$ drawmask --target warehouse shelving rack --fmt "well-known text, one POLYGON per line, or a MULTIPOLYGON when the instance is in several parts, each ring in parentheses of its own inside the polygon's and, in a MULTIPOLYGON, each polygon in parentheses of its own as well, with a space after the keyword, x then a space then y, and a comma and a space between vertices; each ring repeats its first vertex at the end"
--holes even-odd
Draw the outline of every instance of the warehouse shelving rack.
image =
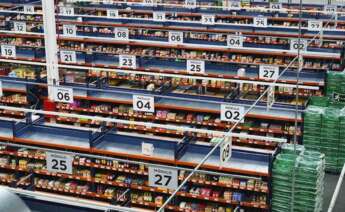
MULTIPOLYGON (((223 131, 230 128, 232 124, 218 121, 220 103, 229 103, 248 107, 255 101, 237 96, 241 92, 235 87, 237 83, 258 84, 259 88, 250 90, 257 95, 262 93, 267 86, 273 85, 295 89, 297 63, 286 71, 277 83, 259 78, 259 65, 275 63, 264 58, 275 57, 286 61, 278 63, 281 72, 298 53, 289 49, 289 39, 298 37, 298 28, 283 26, 282 21, 296 24, 296 16, 285 18, 286 12, 258 12, 263 15, 270 16, 267 23, 275 25, 264 28, 252 26, 250 21, 259 13, 248 8, 228 16, 229 11, 209 9, 189 9, 173 7, 167 9, 163 7, 131 6, 134 11, 130 13, 125 9, 130 5, 117 4, 111 6, 119 10, 119 15, 135 17, 108 18, 105 9, 111 5, 78 5, 73 16, 57 15, 58 42, 60 50, 76 51, 77 63, 65 63, 60 61, 59 69, 63 76, 60 85, 74 88, 74 98, 81 104, 54 104, 48 100, 47 95, 42 23, 42 14, 23 14, 12 16, 13 0, 8 4, 0 4, 3 24, 0 32, 1 44, 13 44, 10 39, 15 38, 16 54, 14 58, 0 57, 6 75, 17 68, 32 66, 33 74, 22 74, 27 76, 1 76, 2 84, 5 96, 15 92, 28 97, 26 101, 1 100, 8 105, 17 105, 24 102, 23 107, 42 107, 48 110, 67 112, 88 115, 108 116, 131 121, 153 121, 157 124, 187 125, 201 130, 205 129, 223 131), (156 110, 183 111, 187 114, 181 118, 170 118, 148 113, 140 113, 130 110, 133 94, 154 96, 156 110), (216 18, 246 20, 248 24, 217 23, 210 25, 200 24, 200 16, 206 13, 217 13, 216 18), (217 97, 204 95, 198 92, 182 94, 176 91, 194 89, 202 84, 202 80, 224 82, 228 84, 214 85, 206 83, 207 90, 220 91, 221 95, 217 97), (186 59, 206 60, 206 71, 202 74, 191 74, 186 71, 186 59), (239 32, 245 37, 243 48, 233 49, 226 46, 225 34, 239 32), (118 65, 118 54, 132 54, 136 54, 137 68, 123 68, 118 65), (117 41, 112 38, 112 28, 129 28, 129 39, 125 41, 117 41), (185 43, 181 44, 167 44, 169 31, 183 31, 185 43), (13 32, 13 21, 24 21, 28 24, 35 24, 31 32, 13 32), (206 57, 183 57, 183 54, 190 54, 194 51, 202 51, 222 55, 218 58, 213 60, 206 57), (152 20, 152 11, 164 9, 169 20, 163 23, 152 20), (237 55, 237 57, 248 57, 256 55, 263 60, 255 63, 228 58, 224 55, 237 55), (63 25, 77 25, 76 37, 62 35, 63 25), (163 56, 146 54, 137 50, 148 48, 155 51, 176 51, 163 56), (149 92, 137 82, 149 80, 158 87, 149 92), (278 42, 262 42, 261 36, 272 38, 281 37, 278 42), (173 78, 198 79, 193 81, 171 83, 173 78), (111 110, 96 109, 97 104, 111 106, 111 110), (76 74, 78 79, 72 83, 69 79, 70 73, 76 74), (239 76, 237 69, 246 68, 245 76, 239 76), (95 45, 106 45, 108 50, 96 49, 95 45), (207 119, 196 120, 199 114, 209 117, 207 119), (188 113, 195 117, 190 120, 185 118, 188 113), (114 52, 111 48, 121 49, 120 53, 114 52), (180 16, 186 17, 187 21, 180 21, 180 16), (213 40, 209 34, 219 37, 213 40), (103 29, 104 33, 98 33, 99 29, 103 29), (120 112, 119 106, 126 108, 120 112), (122 82, 114 85, 115 80, 122 82), (133 87, 129 82, 136 82, 133 87), (78 15, 81 10, 84 15, 78 15)), ((23 111, 3 110, 3 116, 21 118, 27 117, 25 122, 1 119, 1 140, 22 145, 31 145, 33 149, 40 147, 72 151, 76 154, 92 154, 98 156, 109 156, 114 160, 127 159, 129 164, 142 160, 152 164, 163 164, 170 167, 193 168, 211 149, 212 134, 202 133, 191 133, 155 127, 106 123, 92 119, 68 118, 57 115, 47 115, 33 122, 30 120, 31 114, 23 111), (140 154, 142 142, 153 144, 158 154, 150 157, 140 154), (104 132, 94 134, 90 130, 100 127, 104 132), (76 122, 90 129, 72 127, 76 122), (147 132, 154 135, 142 135, 147 132)), ((222 205, 238 205, 254 211, 270 210, 270 166, 278 145, 265 136, 270 135, 285 137, 290 141, 295 131, 290 129, 295 119, 294 104, 277 101, 270 110, 266 110, 266 102, 260 102, 258 106, 246 116, 246 122, 287 123, 288 127, 278 127, 270 129, 266 125, 248 126, 244 124, 237 127, 237 133, 245 130, 254 134, 234 136, 234 143, 233 156, 230 163, 220 169, 218 165, 219 151, 201 169, 236 175, 241 175, 258 178, 268 186, 264 193, 263 204, 255 203, 246 205, 244 201, 223 201, 187 192, 180 192, 173 203, 201 200, 218 203, 222 205), (236 160, 244 160, 252 167, 247 167, 240 163, 236 169, 236 160), (263 171, 255 170, 259 160, 263 171)), ((340 60, 340 45, 344 36, 343 22, 344 16, 340 13, 335 21, 331 20, 330 24, 337 23, 337 29, 324 29, 321 44, 312 43, 307 52, 302 53, 306 63, 301 74, 301 81, 299 87, 304 98, 314 95, 322 95, 324 83, 324 72, 329 69, 340 69, 336 65, 340 60), (315 67, 306 65, 313 62, 322 59, 322 64, 315 67)), ((162 195, 166 198, 169 192, 143 185, 135 186, 126 184, 97 182, 93 179, 96 173, 95 169, 104 169, 109 170, 107 166, 94 167, 93 163, 88 164, 92 177, 87 179, 74 175, 53 174, 39 170, 18 170, 19 158, 29 156, 18 153, 19 149, 8 146, 0 155, 17 159, 14 167, 6 165, 1 168, 14 171, 17 179, 32 173, 23 186, 67 195, 71 192, 38 185, 36 178, 45 179, 69 179, 90 184, 90 191, 83 195, 99 200, 105 199, 97 191, 95 184, 106 184, 122 189, 130 189, 129 195, 135 195, 137 191, 145 191, 155 195, 162 195)), ((131 200, 132 205, 145 208, 158 208, 161 204, 150 202, 131 200)), ((294 97, 294 90, 284 90, 275 92, 281 99, 294 97)), ((302 37, 307 39, 315 36, 316 32, 304 27, 302 37)), ((195 184, 199 183, 210 188, 219 186, 208 181, 201 183, 197 179, 195 184)), ((301 103, 297 121, 303 122, 301 112, 305 107, 301 103)), ((170 204, 167 209, 174 210, 188 210, 170 204)), ((303 12, 303 17, 306 21, 316 17, 303 12)), ((330 15, 325 14, 322 18, 326 20, 331 19, 330 15)), ((233 192, 238 188, 226 185, 233 192)), ((112 170, 118 174, 127 171, 112 170)), ((40 5, 35 5, 35 9, 40 11, 40 5)), ((43 157, 33 158, 42 162, 43 157)), ((246 189, 237 189, 241 192, 246 193, 246 189)), ((142 176, 147 176, 145 169, 142 176)), ((79 167, 76 161, 74 167, 79 167)))

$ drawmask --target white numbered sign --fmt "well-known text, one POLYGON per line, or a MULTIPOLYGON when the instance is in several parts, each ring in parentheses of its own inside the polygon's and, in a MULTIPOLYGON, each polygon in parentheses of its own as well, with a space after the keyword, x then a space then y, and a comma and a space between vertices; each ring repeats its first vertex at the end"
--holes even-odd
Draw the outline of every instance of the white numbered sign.
POLYGON ((128 40, 129 38, 129 32, 128 28, 115 28, 114 32, 115 34, 115 38, 118 40, 128 40))
POLYGON ((337 12, 337 6, 335 5, 325 5, 324 7, 324 11, 331 14, 337 12))
POLYGON ((204 14, 203 16, 202 14, 202 18, 201 20, 202 24, 207 25, 211 25, 215 24, 215 15, 204 14))
POLYGON ((230 48, 238 48, 243 47, 243 38, 242 36, 232 35, 228 35, 227 38, 227 46, 230 48))
POLYGON ((63 25, 63 35, 68 36, 76 36, 76 33, 77 29, 75 25, 63 25))
POLYGON ((74 51, 60 51, 60 58, 61 62, 68 63, 76 63, 77 61, 76 52, 74 51))
POLYGON ((25 13, 31 14, 35 12, 34 10, 34 6, 32 5, 24 5, 24 7, 23 8, 25 13))
POLYGON ((201 74, 205 73, 205 61, 193 60, 187 60, 187 72, 192 73, 201 74))
POLYGON ((74 100, 73 95, 73 90, 72 88, 60 87, 54 87, 53 91, 54 95, 54 101, 56 102, 69 103, 73 103, 74 100))
POLYGON ((193 9, 196 8, 196 0, 185 0, 185 5, 184 3, 185 8, 193 9))
POLYGON ((293 51, 297 52, 299 48, 300 50, 301 51, 307 51, 307 40, 303 39, 300 40, 300 44, 298 41, 298 39, 291 39, 290 44, 290 50, 293 51))
POLYGON ((73 16, 74 14, 74 8, 70 7, 60 7, 60 8, 59 12, 60 10, 60 15, 69 16, 73 16))
POLYGON ((221 144, 220 149, 220 158, 221 166, 222 166, 227 162, 228 162, 232 155, 232 137, 223 138, 226 140, 221 144))
POLYGON ((146 112, 155 112, 154 99, 154 97, 150 96, 133 95, 133 110, 137 111, 146 112))
POLYGON ((274 80, 278 79, 279 75, 279 66, 264 65, 260 65, 259 70, 259 78, 261 79, 274 80))
POLYGON ((166 20, 166 16, 165 12, 153 12, 153 20, 156 21, 165 21, 166 20))
POLYGON ((260 17, 254 17, 253 21, 253 25, 256 27, 267 27, 267 17, 262 17, 258 16, 260 17))
POLYGON ((182 44, 183 42, 183 32, 169 31, 169 43, 176 44, 182 44))
POLYGON ((143 142, 142 145, 142 154, 148 156, 152 156, 154 151, 154 147, 153 144, 149 143, 147 143, 143 142))
POLYGON ((318 31, 322 30, 323 26, 323 22, 318 20, 308 20, 308 30, 311 31, 318 31))
POLYGON ((4 96, 3 95, 3 90, 2 81, 0 81, 0 97, 4 96))
POLYGON ((14 26, 14 31, 17 32, 26 32, 26 23, 24 22, 13 22, 14 26))
POLYGON ((136 56, 132 55, 119 55, 119 66, 123 68, 127 68, 136 69, 137 65, 136 64, 136 56))
POLYGON ((68 154, 54 153, 50 152, 46 152, 46 159, 47 169, 49 172, 53 172, 56 173, 56 172, 60 173, 73 174, 73 166, 72 168, 73 162, 73 156, 68 154))
POLYGON ((236 122, 240 120, 242 124, 244 121, 244 119, 241 120, 241 119, 244 115, 245 109, 244 111, 244 107, 240 106, 236 106, 227 104, 221 104, 221 120, 224 121, 236 122))
POLYGON ((143 0, 143 3, 147 5, 145 6, 151 6, 152 7, 157 6, 157 4, 156 0, 143 0))
POLYGON ((119 15, 118 10, 108 9, 107 12, 107 17, 110 18, 117 18, 119 15))
POLYGON ((241 2, 239 1, 228 1, 228 9, 231 10, 241 10, 241 2))
POLYGON ((267 110, 271 109, 275 101, 275 88, 274 86, 270 86, 268 89, 267 96, 267 110))
POLYGON ((283 8, 282 5, 282 3, 270 3, 270 9, 277 10, 279 10, 283 8))
POLYGON ((149 186, 153 187, 164 188, 174 190, 178 187, 178 171, 177 169, 163 168, 155 166, 150 166, 148 167, 149 181, 149 186))
POLYGON ((16 47, 13 45, 1 45, 1 56, 4 57, 9 57, 13 58, 16 57, 16 47))

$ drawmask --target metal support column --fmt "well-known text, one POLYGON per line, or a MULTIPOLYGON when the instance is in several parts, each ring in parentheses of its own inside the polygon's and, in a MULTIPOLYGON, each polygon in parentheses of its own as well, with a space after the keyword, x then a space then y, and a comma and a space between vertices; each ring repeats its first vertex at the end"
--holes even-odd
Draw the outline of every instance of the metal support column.
POLYGON ((47 73, 48 95, 49 99, 53 101, 53 86, 58 85, 59 81, 58 61, 57 52, 58 52, 57 41, 56 25, 55 16, 55 6, 53 0, 42 0, 43 19, 44 29, 45 49, 45 53, 47 73))

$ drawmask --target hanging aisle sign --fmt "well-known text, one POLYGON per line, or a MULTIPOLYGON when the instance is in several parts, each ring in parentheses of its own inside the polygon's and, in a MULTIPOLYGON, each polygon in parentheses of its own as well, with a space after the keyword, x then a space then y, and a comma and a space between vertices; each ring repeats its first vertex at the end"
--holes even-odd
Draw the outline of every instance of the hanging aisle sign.
POLYGON ((185 0, 185 2, 184 7, 190 9, 195 9, 197 5, 196 4, 196 0, 185 0))
POLYGON ((14 31, 17 32, 26 32, 27 28, 26 23, 24 22, 13 22, 14 27, 14 31))
POLYGON ((299 51, 297 50, 300 49, 300 51, 305 52, 307 51, 307 40, 303 39, 300 39, 300 43, 299 44, 298 39, 291 39, 290 42, 290 50, 295 52, 299 51))
POLYGON ((227 9, 230 10, 241 10, 241 2, 239 1, 229 0, 227 6, 228 4, 227 9))
POLYGON ((166 13, 164 12, 153 12, 153 20, 156 21, 165 21, 166 19, 166 13))
POLYGON ((164 167, 164 168, 152 165, 151 164, 148 168, 149 180, 149 186, 153 187, 164 188, 174 190, 178 187, 178 170, 176 169, 168 168, 164 167))
POLYGON ((1 45, 1 56, 4 57, 11 58, 15 58, 16 56, 16 47, 13 45, 1 45))
POLYGON ((77 30, 76 25, 63 25, 63 35, 70 36, 76 36, 77 32, 77 30))
POLYGON ((205 25, 214 25, 215 23, 215 15, 203 14, 201 19, 201 23, 205 25))
POLYGON ((228 35, 227 38, 227 47, 232 48, 239 48, 243 47, 243 36, 232 35, 228 35))
POLYGON ((177 31, 169 31, 169 33, 168 42, 172 44, 183 44, 183 32, 177 31))
POLYGON ((69 103, 73 103, 74 99, 73 94, 73 88, 62 87, 58 86, 53 88, 54 101, 56 102, 69 103))
POLYGON ((311 31, 321 31, 323 28, 323 22, 318 20, 308 20, 308 30, 311 31))
POLYGON ((72 7, 60 7, 59 9, 60 13, 59 13, 60 15, 69 16, 73 16, 74 14, 74 8, 72 7))
POLYGON ((133 110, 143 112, 150 112, 154 113, 155 111, 154 98, 153 96, 149 96, 133 95, 133 110))
POLYGON ((56 173, 54 172, 60 173, 73 174, 73 155, 67 154, 56 153, 50 152, 46 152, 46 160, 47 170, 50 172, 56 173))
POLYGON ((267 110, 271 109, 272 108, 275 101, 275 88, 274 86, 270 86, 268 87, 267 98, 267 110))
POLYGON ((115 39, 120 40, 127 40, 125 41, 129 40, 129 32, 128 28, 115 28, 114 32, 115 36, 115 39))
POLYGON ((60 51, 60 58, 61 62, 68 63, 75 63, 77 62, 77 58, 76 53, 75 51, 60 51))
POLYGON ((270 9, 275 10, 279 10, 283 9, 282 3, 270 3, 270 9))
POLYGON ((253 25, 256 27, 267 27, 267 17, 259 16, 258 17, 254 17, 253 20, 253 25))
POLYGON ((224 141, 220 146, 220 165, 221 167, 225 165, 228 162, 232 155, 232 137, 230 136, 225 138, 224 137, 224 141))
MULTIPOLYGON (((221 104, 221 112, 220 110, 221 116, 221 120, 224 121, 237 122, 244 116, 245 110, 243 106, 238 106, 226 104, 221 104)), ((243 119, 239 122, 243 123, 244 121, 244 119, 243 119)))
POLYGON ((3 90, 2 81, 0 81, 0 97, 4 96, 3 95, 3 90))
POLYGON ((156 7, 157 5, 157 1, 155 0, 143 0, 143 4, 144 2, 145 6, 156 7))
POLYGON ((24 10, 24 14, 25 13, 31 14, 35 12, 34 6, 32 5, 24 5, 23 10, 24 10))
POLYGON ((187 71, 188 73, 197 74, 204 74, 205 72, 205 61, 199 60, 201 61, 197 60, 187 60, 187 71))
POLYGON ((327 14, 332 14, 337 12, 337 6, 335 5, 325 5, 324 8, 324 12, 329 13, 327 14))
POLYGON ((260 65, 259 68, 259 78, 262 79, 270 80, 274 80, 278 79, 279 75, 279 66, 264 65, 260 65))
POLYGON ((136 69, 137 67, 136 60, 136 56, 134 55, 119 55, 119 66, 122 68, 127 68, 136 69))
POLYGON ((118 10, 110 9, 108 9, 107 12, 107 17, 110 18, 117 18, 119 15, 118 10))

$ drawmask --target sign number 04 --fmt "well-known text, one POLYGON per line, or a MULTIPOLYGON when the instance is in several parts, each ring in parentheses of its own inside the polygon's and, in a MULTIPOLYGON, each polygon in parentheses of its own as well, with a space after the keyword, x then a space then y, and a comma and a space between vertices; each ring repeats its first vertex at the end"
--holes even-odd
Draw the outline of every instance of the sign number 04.
POLYGON ((154 101, 154 97, 150 96, 147 96, 133 95, 133 110, 137 111, 146 112, 155 112, 154 101))

